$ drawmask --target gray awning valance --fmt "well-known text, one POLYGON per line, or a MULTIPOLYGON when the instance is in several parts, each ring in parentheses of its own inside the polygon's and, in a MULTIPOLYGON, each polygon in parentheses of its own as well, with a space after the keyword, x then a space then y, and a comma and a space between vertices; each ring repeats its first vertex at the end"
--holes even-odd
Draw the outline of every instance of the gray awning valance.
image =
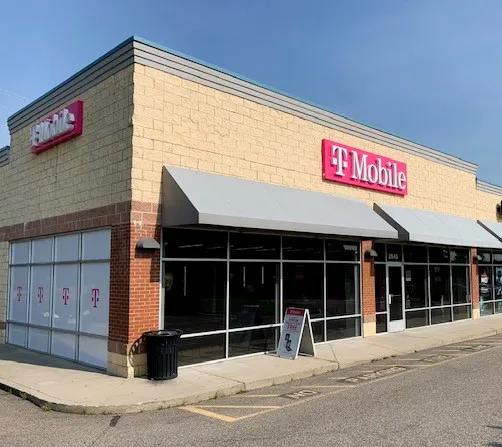
POLYGON ((502 248, 502 243, 496 238, 482 227, 475 221, 467 218, 415 209, 404 208, 380 204, 375 204, 375 211, 398 230, 400 240, 456 246, 490 248, 502 248))
POLYGON ((479 221, 478 219, 478 222, 482 227, 495 236, 498 240, 502 241, 502 223, 485 221, 479 221))
POLYGON ((163 189, 162 220, 163 226, 183 226, 199 224, 283 231, 375 238, 397 239, 397 231, 378 215, 368 206, 361 202, 327 194, 285 187, 175 167, 165 167, 163 174, 163 189))

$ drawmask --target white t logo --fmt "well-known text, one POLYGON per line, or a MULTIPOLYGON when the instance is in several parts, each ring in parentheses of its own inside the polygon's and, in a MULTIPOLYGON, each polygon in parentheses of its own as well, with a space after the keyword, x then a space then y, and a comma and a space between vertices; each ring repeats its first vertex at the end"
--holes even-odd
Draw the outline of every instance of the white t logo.
POLYGON ((339 176, 344 177, 345 175, 343 171, 348 167, 347 154, 347 149, 333 145, 331 148, 331 165, 337 167, 335 174, 339 176))

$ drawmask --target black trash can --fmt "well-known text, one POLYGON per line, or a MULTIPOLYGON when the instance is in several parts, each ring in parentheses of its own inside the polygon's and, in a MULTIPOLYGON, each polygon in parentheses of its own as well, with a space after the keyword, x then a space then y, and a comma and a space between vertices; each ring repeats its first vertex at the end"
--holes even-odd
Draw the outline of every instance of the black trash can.
POLYGON ((176 330, 160 330, 147 332, 143 334, 146 341, 147 363, 147 378, 154 380, 163 380, 176 378, 178 374, 178 341, 183 331, 175 329, 176 330))

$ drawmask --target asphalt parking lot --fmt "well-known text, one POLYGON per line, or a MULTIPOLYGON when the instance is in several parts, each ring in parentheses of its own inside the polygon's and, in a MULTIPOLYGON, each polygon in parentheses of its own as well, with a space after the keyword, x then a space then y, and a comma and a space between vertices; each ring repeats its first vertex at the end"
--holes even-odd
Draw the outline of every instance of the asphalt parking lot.
POLYGON ((502 336, 494 336, 383 360, 360 366, 247 393, 216 399, 191 406, 140 414, 105 416, 71 415, 44 411, 28 402, 5 393, 0 394, 0 423, 3 428, 0 445, 11 446, 165 446, 273 446, 296 445, 339 446, 502 446, 502 336))

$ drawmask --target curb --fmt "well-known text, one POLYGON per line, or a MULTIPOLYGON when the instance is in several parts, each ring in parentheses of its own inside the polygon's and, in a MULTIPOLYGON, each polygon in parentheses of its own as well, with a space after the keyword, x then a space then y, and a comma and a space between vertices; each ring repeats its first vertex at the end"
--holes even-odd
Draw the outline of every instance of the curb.
MULTIPOLYGON (((153 411, 194 404, 221 397, 243 393, 261 388, 265 388, 338 370, 371 363, 380 360, 392 357, 393 356, 381 356, 366 360, 358 360, 342 364, 332 361, 324 365, 302 371, 259 380, 246 383, 237 381, 235 385, 214 391, 202 393, 184 397, 155 402, 142 402, 135 404, 103 406, 84 405, 54 401, 39 397, 30 391, 26 391, 15 385, 0 382, 0 389, 30 402, 45 410, 74 414, 96 415, 127 414, 153 411)), ((441 340, 430 347, 418 350, 411 350, 396 352, 396 355, 404 355, 461 342, 502 334, 502 329, 486 329, 477 334, 467 334, 453 341, 441 340)))

